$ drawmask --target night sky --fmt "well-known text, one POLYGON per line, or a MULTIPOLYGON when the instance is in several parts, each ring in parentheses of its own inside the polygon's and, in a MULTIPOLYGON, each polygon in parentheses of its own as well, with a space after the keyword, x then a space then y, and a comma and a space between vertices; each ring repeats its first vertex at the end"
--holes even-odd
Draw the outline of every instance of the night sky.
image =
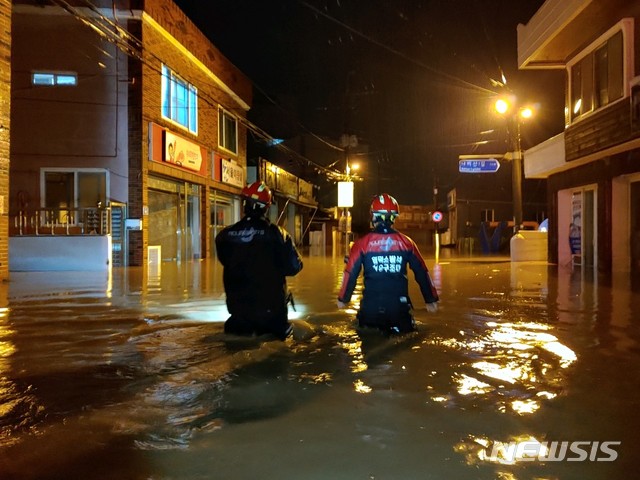
POLYGON ((212 0, 206 1, 174 0, 212 42, 212 43, 254 83, 254 107, 248 117, 274 137, 289 138, 305 132, 338 141, 342 133, 356 135, 359 143, 369 145, 370 165, 363 165, 363 176, 367 185, 393 193, 403 204, 430 204, 434 182, 445 192, 456 183, 459 154, 503 153, 510 149, 504 121, 492 113, 493 98, 508 89, 521 100, 538 102, 540 109, 535 119, 523 128, 523 145, 525 149, 563 130, 563 72, 517 71, 517 23, 527 23, 544 0, 212 0), (504 75, 507 87, 500 87, 504 75))

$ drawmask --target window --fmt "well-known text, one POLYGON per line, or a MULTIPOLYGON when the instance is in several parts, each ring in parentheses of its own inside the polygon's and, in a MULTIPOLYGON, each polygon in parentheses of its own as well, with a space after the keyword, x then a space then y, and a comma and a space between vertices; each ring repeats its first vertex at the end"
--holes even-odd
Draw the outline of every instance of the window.
POLYGON ((197 89, 178 76, 164 65, 162 66, 161 93, 162 116, 180 125, 191 132, 197 135, 197 89))
POLYGON ((77 86, 77 74, 73 73, 63 73, 41 72, 32 72, 32 85, 43 86, 77 86))
POLYGON ((571 82, 570 87, 570 97, 571 101, 570 110, 571 120, 575 119, 585 114, 605 106, 623 97, 624 93, 624 64, 623 31, 619 30, 604 42, 599 44, 596 48, 570 67, 571 82))
POLYGON ((491 222, 495 221, 495 213, 494 209, 484 209, 483 211, 482 209, 480 213, 481 217, 481 222, 491 222))
POLYGON ((237 119, 233 116, 221 108, 219 110, 219 146, 227 150, 237 154, 237 119))
POLYGON ((103 170, 75 170, 51 169, 42 171, 43 191, 43 207, 56 210, 69 210, 77 208, 96 208, 99 202, 106 207, 107 193, 107 173, 103 170))

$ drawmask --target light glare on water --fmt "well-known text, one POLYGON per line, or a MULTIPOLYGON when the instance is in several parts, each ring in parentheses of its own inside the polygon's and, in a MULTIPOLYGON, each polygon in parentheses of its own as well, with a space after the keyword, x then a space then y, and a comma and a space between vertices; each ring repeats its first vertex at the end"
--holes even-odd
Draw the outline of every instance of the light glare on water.
POLYGON ((502 260, 451 258, 438 264, 427 262, 442 299, 437 314, 427 313, 411 274, 409 285, 419 331, 393 339, 355 328, 354 316, 363 291, 359 285, 349 309, 337 310, 336 299, 344 265, 340 256, 305 256, 305 270, 289 281, 296 302, 294 338, 282 342, 226 337, 221 330, 227 315, 219 265, 204 261, 184 266, 164 265, 156 271, 114 270, 112 275, 75 277, 66 273, 16 275, 0 294, 0 478, 62 478, 193 479, 214 478, 259 478, 267 474, 278 478, 591 479, 628 478, 635 469, 636 431, 640 425, 637 385, 640 379, 639 330, 632 313, 639 294, 618 284, 606 285, 597 277, 540 264, 515 264, 502 260), (584 462, 538 460, 558 452, 553 441, 600 441, 584 462), (605 441, 620 441, 616 461, 598 462, 605 441))

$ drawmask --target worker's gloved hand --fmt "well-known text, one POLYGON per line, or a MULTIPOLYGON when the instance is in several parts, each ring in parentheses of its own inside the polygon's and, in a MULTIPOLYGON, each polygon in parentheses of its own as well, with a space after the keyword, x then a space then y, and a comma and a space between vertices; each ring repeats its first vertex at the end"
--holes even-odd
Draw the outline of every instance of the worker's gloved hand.
POLYGON ((436 313, 438 310, 438 308, 437 303, 433 302, 435 303, 427 303, 426 306, 427 311, 432 313, 436 313))
POLYGON ((337 300, 337 304, 338 308, 344 308, 348 305, 347 304, 339 300, 337 300))

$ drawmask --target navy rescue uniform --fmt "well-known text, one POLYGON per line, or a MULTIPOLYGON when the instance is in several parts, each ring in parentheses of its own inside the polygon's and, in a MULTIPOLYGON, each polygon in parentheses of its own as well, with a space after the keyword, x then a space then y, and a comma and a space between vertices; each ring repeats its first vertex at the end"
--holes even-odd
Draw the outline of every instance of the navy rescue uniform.
POLYGON ((288 233, 261 215, 248 215, 232 226, 227 227, 218 234, 215 241, 218 258, 224 267, 223 277, 227 306, 230 316, 225 323, 225 332, 238 335, 252 335, 273 334, 280 339, 284 339, 293 331, 288 319, 287 303, 291 297, 287 289, 286 276, 294 276, 303 269, 303 263, 288 233))
POLYGON ((351 248, 338 298, 339 302, 348 303, 351 299, 360 271, 364 268, 364 289, 357 317, 360 327, 376 327, 386 333, 403 333, 416 329, 412 313, 412 306, 408 291, 407 264, 411 268, 426 303, 438 302, 439 298, 424 261, 414 241, 407 236, 395 230, 387 223, 376 223, 375 229, 355 242, 351 248))

